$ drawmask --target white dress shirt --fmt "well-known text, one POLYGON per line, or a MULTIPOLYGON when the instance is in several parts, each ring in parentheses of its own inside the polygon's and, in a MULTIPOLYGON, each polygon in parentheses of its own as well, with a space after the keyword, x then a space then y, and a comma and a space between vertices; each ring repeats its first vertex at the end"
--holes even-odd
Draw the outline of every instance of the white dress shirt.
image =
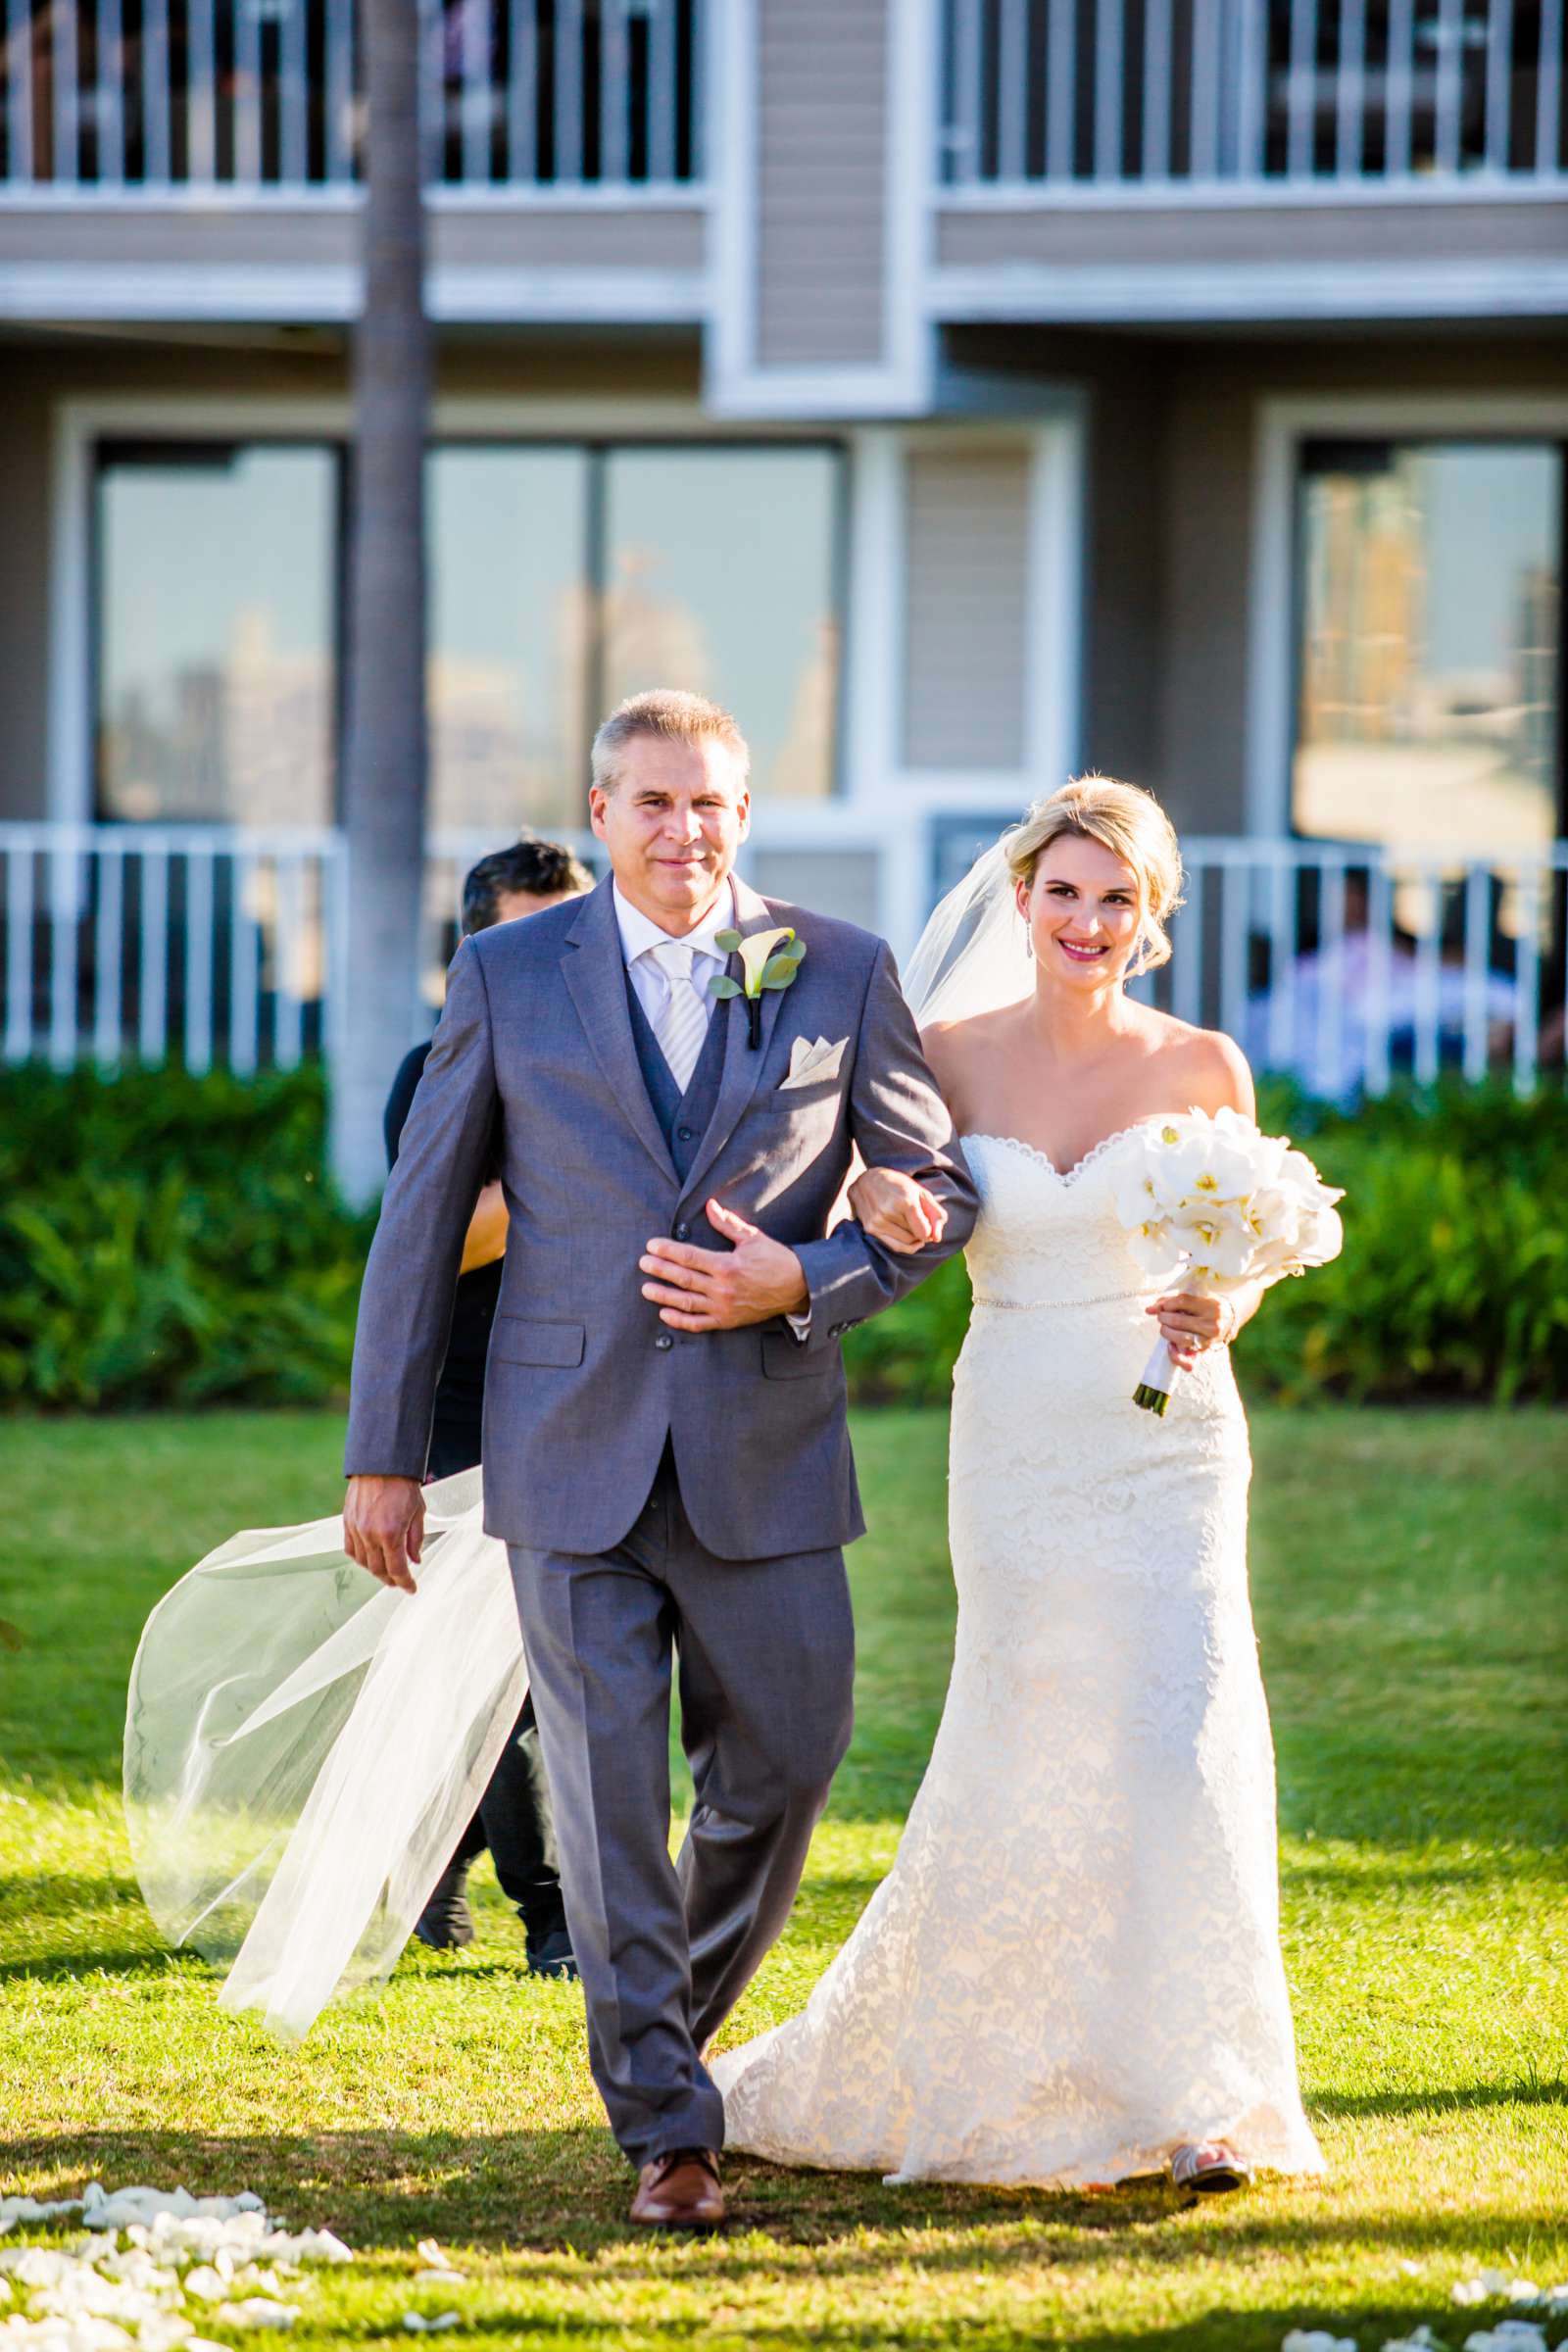
MULTIPOLYGON (((640 1004, 657 1032, 666 985, 653 952, 677 936, 659 927, 622 894, 617 881, 612 883, 612 901, 627 971, 640 1004)), ((708 983, 726 969, 729 955, 715 945, 715 934, 737 926, 732 887, 727 881, 714 909, 698 929, 679 936, 679 943, 693 950, 692 982, 709 1006, 710 1016, 717 1000, 711 997, 708 983)), ((811 1317, 809 1311, 784 1318, 797 1341, 804 1343, 809 1336, 811 1317)))
POLYGON ((666 986, 653 952, 674 940, 693 951, 692 983, 709 1007, 710 1016, 716 1001, 710 995, 709 982, 724 972, 729 957, 714 943, 716 933, 735 927, 736 919, 732 888, 727 881, 710 917, 695 931, 677 936, 662 929, 624 897, 617 883, 612 884, 613 905, 625 962, 638 1001, 657 1032, 666 986))

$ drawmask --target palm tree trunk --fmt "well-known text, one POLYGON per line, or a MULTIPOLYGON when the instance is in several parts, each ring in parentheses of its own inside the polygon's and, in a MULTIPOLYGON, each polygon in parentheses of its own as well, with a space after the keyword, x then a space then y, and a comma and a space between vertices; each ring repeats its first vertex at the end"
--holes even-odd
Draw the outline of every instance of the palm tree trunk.
POLYGON ((356 1203, 372 1199, 384 1178, 381 1113, 396 1067, 416 1034, 427 746, 423 468, 431 365, 423 297, 424 219, 418 115, 419 0, 360 0, 368 102, 363 307, 355 344, 356 431, 349 565, 348 692, 342 805, 346 857, 346 971, 337 976, 343 999, 332 1086, 332 1158, 339 1185, 356 1203))

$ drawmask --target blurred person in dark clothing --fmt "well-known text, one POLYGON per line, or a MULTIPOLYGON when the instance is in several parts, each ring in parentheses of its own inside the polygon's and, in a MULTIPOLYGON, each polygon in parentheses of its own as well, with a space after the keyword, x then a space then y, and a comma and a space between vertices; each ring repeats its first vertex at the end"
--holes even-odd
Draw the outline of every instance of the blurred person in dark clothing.
MULTIPOLYGON (((465 1884, 471 1861, 488 1846, 501 1886, 523 1920, 530 1974, 576 1976, 561 1896, 553 1817, 530 1692, 469 1828, 415 1928, 420 1939, 437 1950, 466 1945, 473 1936, 465 1884)), ((508 1220, 500 1183, 492 1180, 479 1193, 466 1238, 445 1362, 438 1386, 425 1476, 433 1481, 475 1466, 480 1462, 486 1353, 500 1292, 508 1220)), ((552 842, 526 839, 478 860, 463 884, 462 926, 465 937, 590 890, 593 877, 567 848, 552 842)), ((398 1071, 386 1106, 384 1126, 389 1168, 397 1159, 399 1141, 431 1047, 427 1041, 412 1050, 398 1071)))

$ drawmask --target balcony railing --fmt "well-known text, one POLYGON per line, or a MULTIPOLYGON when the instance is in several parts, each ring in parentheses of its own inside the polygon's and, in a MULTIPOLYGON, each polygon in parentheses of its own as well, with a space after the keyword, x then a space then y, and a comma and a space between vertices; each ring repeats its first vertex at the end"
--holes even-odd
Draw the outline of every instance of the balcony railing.
MULTIPOLYGON (((1175 954, 1151 992, 1182 1017, 1237 1036, 1257 1068, 1291 1072, 1312 1091, 1335 1099, 1382 1093, 1402 1073, 1426 1081, 1449 1071, 1474 1081, 1500 1068, 1525 1092, 1544 1073, 1564 1074, 1564 944, 1568 931, 1568 843, 1489 860, 1283 841, 1204 839, 1187 842, 1188 899, 1173 931, 1175 954)), ((347 976, 343 953, 346 873, 341 838, 330 831, 280 833, 213 828, 0 824, 0 1059, 55 1063, 179 1060, 192 1069, 284 1066, 335 1048, 347 976)), ((431 845, 420 972, 432 1005, 455 942, 460 878, 492 840, 445 836, 431 845)))
POLYGON ((1155 198, 1405 193, 1562 185, 1568 173, 1564 104, 1564 0, 947 0, 942 175, 954 190, 1039 191, 1053 202, 1146 191, 1155 198))
MULTIPOLYGON (((354 0, 0 0, 0 201, 237 195, 289 197, 352 193, 360 172, 363 124, 362 72, 354 0)), ((628 200, 688 186, 701 175, 696 69, 701 0, 417 0, 424 23, 420 112, 430 188, 498 197, 537 192, 624 191, 628 200)))

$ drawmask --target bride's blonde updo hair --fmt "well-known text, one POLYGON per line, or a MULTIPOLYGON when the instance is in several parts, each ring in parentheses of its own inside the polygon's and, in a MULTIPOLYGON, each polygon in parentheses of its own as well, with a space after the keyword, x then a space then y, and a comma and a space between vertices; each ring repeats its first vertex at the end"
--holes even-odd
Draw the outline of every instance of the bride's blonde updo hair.
POLYGON ((1069 836, 1094 841, 1129 866, 1137 879, 1140 898, 1140 935, 1127 977, 1135 977, 1167 962, 1173 950, 1164 925, 1182 904, 1183 869, 1177 834, 1159 804, 1144 789, 1093 773, 1074 779, 1033 806, 1024 819, 1002 837, 1008 870, 1016 881, 1032 885, 1039 858, 1054 841, 1069 836))

